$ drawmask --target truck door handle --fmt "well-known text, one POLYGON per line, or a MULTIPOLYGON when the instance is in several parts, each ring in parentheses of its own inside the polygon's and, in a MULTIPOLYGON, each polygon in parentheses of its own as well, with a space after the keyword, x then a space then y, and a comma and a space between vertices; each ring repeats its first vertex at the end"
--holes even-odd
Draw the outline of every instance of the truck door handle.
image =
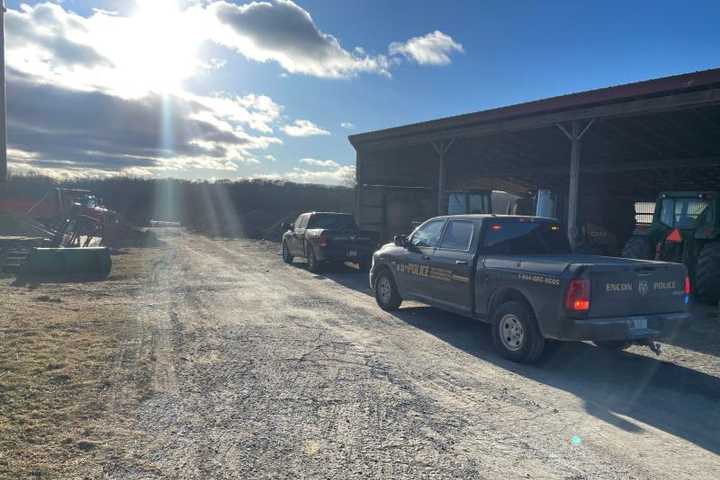
POLYGON ((423 256, 422 259, 425 260, 430 260, 431 257, 429 256, 423 256))
POLYGON ((455 263, 457 265, 466 265, 469 263, 465 260, 456 260, 455 263))

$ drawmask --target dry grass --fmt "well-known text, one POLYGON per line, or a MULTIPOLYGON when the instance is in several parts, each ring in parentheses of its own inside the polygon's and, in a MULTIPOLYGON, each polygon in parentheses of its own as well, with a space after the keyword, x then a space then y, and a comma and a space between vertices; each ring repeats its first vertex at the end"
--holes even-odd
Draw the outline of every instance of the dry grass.
POLYGON ((131 312, 145 274, 144 252, 114 257, 115 266, 112 276, 105 282, 83 283, 48 283, 13 286, 11 277, 0 279, 0 298, 4 299, 0 318, 0 478, 98 478, 102 476, 103 460, 122 455, 122 446, 137 435, 132 429, 130 412, 146 392, 149 379, 149 352, 138 356, 133 348, 141 329, 131 312))

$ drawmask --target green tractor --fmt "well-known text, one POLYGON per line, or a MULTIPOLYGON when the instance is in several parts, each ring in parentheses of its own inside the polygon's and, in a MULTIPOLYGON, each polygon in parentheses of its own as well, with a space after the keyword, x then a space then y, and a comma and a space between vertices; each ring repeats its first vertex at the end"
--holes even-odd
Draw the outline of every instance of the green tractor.
POLYGON ((627 258, 650 259, 678 262, 685 264, 689 273, 694 294, 700 300, 715 304, 720 300, 720 192, 678 192, 661 192, 656 202, 651 225, 638 226, 631 237, 624 246, 622 256, 627 258))

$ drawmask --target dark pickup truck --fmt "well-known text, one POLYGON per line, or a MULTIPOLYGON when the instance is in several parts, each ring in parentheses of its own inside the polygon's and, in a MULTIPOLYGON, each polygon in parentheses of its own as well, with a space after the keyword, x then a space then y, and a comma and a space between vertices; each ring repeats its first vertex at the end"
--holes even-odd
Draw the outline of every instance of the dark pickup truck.
POLYGON ((283 260, 287 263, 291 263, 295 257, 302 257, 307 259, 309 271, 318 272, 324 264, 333 262, 340 263, 348 261, 358 264, 360 270, 367 271, 370 265, 372 255, 378 245, 377 236, 375 232, 360 231, 352 215, 343 213, 323 212, 311 212, 301 214, 293 224, 286 225, 287 230, 282 236, 282 252, 283 260))
POLYGON ((654 340, 670 332, 689 317, 687 310, 690 288, 686 269, 682 264, 587 255, 572 254, 565 234, 554 219, 536 217, 481 215, 462 215, 432 218, 416 228, 409 237, 400 236, 374 253, 369 282, 380 307, 388 311, 397 309, 404 299, 419 301, 446 310, 491 323, 494 347, 505 357, 518 362, 531 362, 540 358, 547 340, 576 341, 590 340, 600 347, 623 349, 634 343, 648 345, 658 354, 658 347, 654 340))

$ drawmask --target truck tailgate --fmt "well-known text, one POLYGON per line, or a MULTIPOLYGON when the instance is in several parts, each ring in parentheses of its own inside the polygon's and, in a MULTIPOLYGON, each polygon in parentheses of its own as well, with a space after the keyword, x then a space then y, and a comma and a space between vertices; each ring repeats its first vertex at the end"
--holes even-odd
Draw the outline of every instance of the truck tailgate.
POLYGON ((686 270, 683 264, 651 262, 639 262, 634 264, 622 265, 603 264, 591 266, 589 274, 591 282, 591 306, 588 317, 602 317, 625 316, 680 312, 685 310, 685 295, 684 291, 686 270))

